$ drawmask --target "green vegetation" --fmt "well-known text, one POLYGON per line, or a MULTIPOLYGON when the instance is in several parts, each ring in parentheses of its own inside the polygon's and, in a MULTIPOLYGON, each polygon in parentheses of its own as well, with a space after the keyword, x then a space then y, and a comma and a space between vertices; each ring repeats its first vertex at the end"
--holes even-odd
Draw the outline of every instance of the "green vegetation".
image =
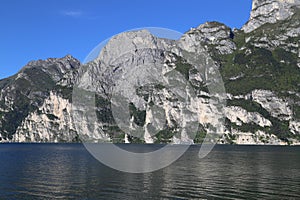
POLYGON ((110 138, 112 138, 112 142, 115 143, 124 143, 125 133, 116 125, 106 125, 103 127, 103 131, 108 134, 109 134, 110 138))
POLYGON ((235 135, 231 134, 228 134, 226 138, 228 143, 230 144, 234 144, 236 139, 237 139, 235 135))
POLYGON ((73 143, 82 143, 82 140, 81 140, 79 135, 77 133, 76 135, 72 140, 73 143))
POLYGON ((21 123, 24 118, 31 112, 36 109, 36 107, 30 104, 30 100, 25 96, 17 91, 17 95, 20 97, 15 100, 14 105, 14 110, 6 113, 3 113, 4 119, 2 122, 2 126, 0 127, 0 131, 2 134, 3 138, 13 139, 12 138, 12 136, 15 132, 17 128, 21 123))
POLYGON ((49 119, 53 121, 54 120, 58 119, 58 117, 52 114, 46 114, 49 119))
MULTIPOLYGON (((50 75, 42 70, 42 68, 38 66, 39 67, 31 67, 23 69, 22 71, 25 75, 25 77, 17 77, 17 75, 11 77, 0 81, 0 88, 4 88, 8 85, 13 85, 13 91, 7 91, 14 98, 13 109, 9 112, 1 114, 4 118, 4 119, 0 128, 0 132, 3 133, 4 138, 12 139, 12 135, 15 133, 17 128, 28 114, 36 110, 38 106, 42 104, 44 99, 49 95, 49 91, 55 87, 55 83, 52 79, 50 75)), ((54 116, 49 116, 47 117, 54 119, 54 116)), ((1 105, 1 107, 5 107, 5 105, 1 105)), ((4 102, 1 103, 4 104, 4 102)))
POLYGON ((207 132, 203 126, 204 125, 199 124, 199 127, 197 132, 193 140, 195 144, 199 144, 203 143, 206 136, 207 132))
MULTIPOLYGON (((30 83, 33 89, 37 91, 48 91, 54 87, 55 86, 55 82, 54 81, 48 73, 44 72, 41 68, 42 67, 32 67, 24 70, 30 81, 30 83)), ((23 85, 19 84, 19 85, 25 87, 23 88, 27 88, 29 85, 25 83, 25 85, 23 85)), ((17 81, 22 80, 26 80, 24 79, 17 79, 17 81)))
POLYGON ((234 99, 232 100, 227 100, 227 105, 230 106, 238 106, 244 109, 249 112, 257 112, 259 113, 266 118, 269 118, 270 116, 269 112, 263 108, 260 104, 250 100, 240 99, 234 99))
MULTIPOLYGON (((227 92, 234 95, 244 95, 249 93, 256 89, 262 89, 274 91, 278 97, 288 100, 293 111, 293 119, 300 120, 300 98, 295 94, 300 93, 300 77, 299 68, 297 65, 298 53, 292 53, 300 49, 297 45, 283 45, 277 48, 275 44, 259 40, 266 37, 270 40, 278 40, 280 36, 285 35, 289 28, 293 26, 298 27, 300 15, 299 8, 295 8, 295 14, 291 19, 280 21, 275 24, 267 23, 251 33, 245 33, 242 31, 236 31, 234 37, 232 34, 228 37, 237 45, 237 50, 228 55, 220 55, 214 44, 205 43, 213 59, 220 64, 220 72, 223 78, 227 92), (253 43, 258 43, 263 44, 261 48, 253 43)), ((17 128, 28 114, 36 110, 49 95, 50 90, 55 91, 64 98, 72 102, 72 96, 73 90, 72 86, 68 87, 57 85, 53 77, 60 73, 57 69, 58 65, 54 64, 49 66, 48 72, 43 66, 32 66, 22 69, 23 76, 17 77, 17 75, 1 80, 0 81, 0 90, 10 85, 13 91, 7 91, 13 99, 12 110, 8 112, 0 112, 1 125, 0 130, 4 138, 11 139, 17 128)), ((243 124, 240 126, 225 119, 226 126, 229 130, 232 128, 244 132, 253 132, 261 130, 267 133, 276 135, 281 139, 287 141, 287 138, 300 138, 289 131, 289 122, 271 116, 270 113, 259 104, 251 100, 239 99, 227 100, 228 106, 238 106, 243 108, 249 112, 257 112, 272 123, 272 127, 261 127, 254 123, 243 124)), ((111 111, 111 104, 110 99, 102 96, 95 95, 96 113, 98 120, 104 124, 104 131, 113 138, 113 142, 120 143, 124 142, 125 133, 117 126, 111 111)), ((188 63, 182 58, 177 56, 173 73, 179 72, 184 78, 190 82, 192 87, 197 91, 204 91, 209 93, 206 84, 196 80, 190 80, 193 74, 197 74, 198 70, 188 63)), ((155 103, 149 99, 155 92, 165 89, 164 85, 160 83, 144 86, 137 88, 136 93, 152 106, 155 103)), ((164 126, 166 127, 155 135, 157 139, 156 143, 169 143, 174 135, 178 134, 178 128, 174 121, 175 127, 164 126)), ((146 110, 139 110, 132 102, 128 105, 130 116, 134 118, 134 123, 142 128, 145 124, 146 110)), ((199 124, 199 129, 195 133, 194 143, 202 143, 207 134, 206 128, 199 124)), ((300 36, 296 36, 286 39, 287 43, 299 44, 300 36)), ((143 143, 145 142, 137 137, 129 136, 129 141, 135 143, 143 143)), ((226 139, 228 143, 233 143, 236 139, 234 135, 228 134, 226 139)), ((46 114, 50 120, 57 120, 56 116, 52 114, 46 114)), ((79 94, 84 98, 92 94, 86 91, 79 94)), ((172 102, 178 101, 178 98, 167 98, 166 100, 172 102)), ((0 103, 0 108, 6 108, 3 99, 0 103)), ((73 139, 74 143, 80 141, 77 134, 73 139)), ((212 26, 220 26, 221 24, 213 21, 212 26)), ((174 86, 178 87, 179 80, 174 80, 174 86)), ((60 126, 56 123, 52 123, 54 128, 60 126)), ((210 98, 202 95, 203 98, 210 98)), ((193 34, 197 34, 197 29, 193 34)), ((264 141, 264 137, 259 138, 264 141)))
POLYGON ((289 122, 280 120, 277 118, 271 116, 269 112, 264 109, 261 105, 255 102, 248 100, 239 99, 237 100, 229 100, 227 101, 227 105, 232 106, 239 106, 243 108, 249 112, 256 112, 260 113, 263 117, 267 119, 272 123, 272 127, 261 127, 257 125, 252 123, 248 124, 243 124, 239 126, 234 123, 232 123, 228 120, 226 120, 226 124, 234 128, 243 132, 251 132, 259 130, 261 130, 267 133, 276 135, 277 137, 281 139, 289 138, 293 138, 296 136, 290 132, 289 129, 289 122))
MULTIPOLYGON (((287 91, 299 93, 300 83, 300 76, 299 69, 297 66, 297 54, 287 51, 282 47, 270 48, 270 49, 254 47, 253 42, 256 39, 266 36, 273 41, 278 39, 275 37, 282 35, 282 33, 286 31, 288 26, 290 26, 290 22, 285 21, 282 21, 277 24, 266 24, 253 32, 245 34, 244 32, 240 31, 235 34, 234 42, 235 42, 239 50, 229 55, 220 55, 221 66, 220 70, 225 84, 226 91, 234 95, 245 95, 256 89, 261 89, 270 90, 276 93, 277 96, 284 99, 290 99, 290 102, 299 102, 299 98, 295 95, 288 94, 287 91), (250 40, 247 44, 244 38, 251 38, 250 40)), ((265 118, 271 121, 272 125, 273 126, 264 128, 252 123, 239 126, 227 120, 226 123, 228 128, 231 127, 244 132, 253 132, 257 130, 262 130, 267 133, 276 135, 279 138, 283 140, 288 140, 285 138, 293 138, 298 137, 289 131, 289 122, 280 120, 274 117, 270 116, 269 112, 264 109, 261 105, 250 100, 238 99, 234 100, 228 100, 226 105, 233 106, 239 106, 250 112, 258 112, 265 118)), ((298 105, 294 104, 292 108, 295 119, 300 119, 300 109, 298 105)), ((289 37, 288 42, 295 44, 299 42, 300 37, 289 37)), ((293 16, 294 21, 290 21, 296 23, 300 16, 299 13, 293 16)))
POLYGON ((294 105, 293 108, 294 113, 294 117, 297 119, 300 119, 300 106, 296 105, 294 105))
POLYGON ((181 57, 177 57, 177 60, 175 64, 176 66, 175 70, 182 74, 185 78, 186 80, 190 80, 189 79, 190 70, 193 69, 192 65, 183 60, 181 57))
POLYGON ((146 115, 146 111, 141 110, 137 109, 133 103, 130 103, 129 106, 129 110, 131 118, 132 116, 134 117, 134 121, 137 125, 142 127, 143 125, 144 127, 146 115))
POLYGON ((57 93, 61 95, 64 99, 68 99, 70 103, 71 101, 72 103, 72 95, 73 89, 72 87, 68 87, 59 85, 56 85, 54 89, 57 93))
POLYGON ((124 143, 125 141, 124 142, 125 134, 126 133, 122 133, 120 134, 116 134, 112 135, 111 139, 112 137, 112 142, 117 144, 120 143, 124 143))
POLYGON ((113 124, 115 123, 113 115, 111 109, 111 104, 109 100, 104 98, 103 97, 99 95, 95 95, 95 105, 97 109, 96 110, 97 119, 102 122, 105 123, 113 124))
POLYGON ((165 88, 165 86, 161 84, 155 84, 154 88, 158 90, 161 90, 165 88))
MULTIPOLYGON (((245 33, 242 31, 238 31, 235 33, 234 42, 236 43, 238 50, 229 55, 220 55, 221 67, 221 71, 227 92, 234 94, 245 94, 250 92, 255 89, 265 89, 275 91, 280 96, 283 91, 299 91, 300 85, 300 76, 299 69, 296 64, 298 55, 285 50, 283 46, 269 49, 255 47, 253 43, 264 43, 262 42, 253 42, 263 37, 266 37, 271 40, 278 40, 278 36, 284 35, 293 24, 298 24, 293 26, 299 26, 299 9, 295 8, 297 11, 295 15, 291 19, 280 21, 275 24, 266 24, 254 31, 249 33, 245 33), (235 80, 229 80, 234 77, 240 77, 235 80), (250 39, 246 44, 245 39, 250 37, 250 39)), ((295 37, 288 37, 287 42, 296 44, 299 43, 300 36, 295 37)), ((291 50, 298 51, 294 47, 284 47, 291 50)))
POLYGON ((4 88, 12 82, 15 76, 11 76, 13 77, 10 77, 0 80, 0 88, 4 88))
MULTIPOLYGON (((225 87, 227 91, 233 94, 246 94, 250 92, 255 89, 265 89, 274 91, 279 93, 282 91, 290 90, 294 91, 299 90, 297 86, 300 79, 300 75, 298 71, 299 70, 295 63, 290 62, 282 63, 275 59, 272 52, 268 50, 261 48, 256 48, 254 47, 250 49, 252 53, 248 55, 244 52, 237 52, 232 55, 228 56, 224 56, 224 60, 221 69, 221 74, 223 75, 223 79, 225 83, 225 87), (235 80, 229 80, 233 77, 240 77, 235 80)), ((290 57, 296 56, 294 54, 285 52, 290 55, 290 57)), ((279 50, 277 49, 277 55, 279 50)))
POLYGON ((289 122, 287 121, 282 121, 276 118, 272 117, 270 119, 271 123, 272 121, 272 126, 270 128, 267 132, 268 133, 276 135, 279 139, 286 141, 287 141, 287 138, 293 138, 296 136, 290 132, 289 129, 289 122))
POLYGON ((170 127, 164 127, 166 128, 160 131, 155 135, 157 139, 155 142, 156 143, 170 143, 173 136, 177 133, 174 128, 170 127))
POLYGON ((144 144, 145 142, 145 141, 137 137, 129 136, 128 135, 128 139, 130 143, 140 144, 144 144))
POLYGON ((141 86, 137 88, 136 89, 136 94, 141 97, 143 97, 143 98, 147 103, 148 101, 150 96, 154 95, 152 94, 158 91, 162 90, 166 87, 160 83, 156 83, 154 84, 149 84, 141 86))

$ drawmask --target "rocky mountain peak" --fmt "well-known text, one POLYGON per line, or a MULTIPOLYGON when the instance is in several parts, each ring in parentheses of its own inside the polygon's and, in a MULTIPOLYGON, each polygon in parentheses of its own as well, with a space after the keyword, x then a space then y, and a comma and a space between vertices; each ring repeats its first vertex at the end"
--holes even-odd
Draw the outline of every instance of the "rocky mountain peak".
POLYGON ((231 28, 222 23, 213 21, 211 22, 207 22, 198 26, 197 28, 191 29, 191 31, 195 31, 199 33, 205 35, 203 36, 208 36, 214 34, 215 34, 216 39, 225 39, 229 37, 230 35, 231 28))
POLYGON ((125 54, 135 52, 142 51, 146 49, 159 49, 163 50, 167 49, 171 45, 172 41, 165 39, 158 38, 152 34, 147 30, 139 30, 135 31, 125 32, 117 35, 111 38, 104 48, 102 49, 100 54, 98 58, 101 62, 106 63, 106 64, 111 63, 112 59, 115 59, 123 55, 120 54, 125 54))
POLYGON ((298 6, 300 5, 300 1, 298 0, 253 0, 252 6, 252 10, 251 12, 249 21, 243 26, 242 30, 247 33, 252 31, 256 29, 262 25, 268 23, 276 23, 277 21, 284 20, 292 16, 295 12, 293 8, 294 6, 298 6))
POLYGON ((62 78, 64 74, 71 70, 78 69, 81 64, 79 60, 70 55, 67 55, 61 58, 48 58, 44 60, 40 59, 35 61, 31 61, 27 64, 20 70, 19 75, 20 77, 23 73, 24 74, 32 73, 32 70, 36 72, 37 71, 41 71, 49 75, 53 80, 58 81, 62 78))
POLYGON ((38 66, 45 67, 52 64, 60 63, 64 65, 68 68, 71 69, 71 68, 75 68, 79 67, 80 61, 75 58, 71 55, 67 55, 61 58, 48 58, 44 60, 40 59, 38 60, 34 60, 27 63, 24 67, 25 69, 34 66, 38 66), (78 65, 73 65, 70 63, 75 63, 78 65))
POLYGON ((300 0, 253 0, 251 18, 242 30, 233 30, 220 22, 208 22, 188 31, 177 41, 157 37, 146 30, 126 32, 113 37, 108 41, 96 60, 83 65, 70 55, 60 58, 52 58, 30 62, 20 72, 13 76, 0 81, 0 142, 76 142, 87 138, 96 141, 152 143, 201 143, 207 133, 219 132, 224 134, 218 143, 257 144, 300 144, 300 76, 299 72, 300 60, 299 46, 300 32, 300 9, 295 6, 300 0), (113 116, 111 103, 119 104, 111 100, 111 94, 117 88, 125 93, 124 98, 130 100, 128 118, 129 126, 140 132, 142 137, 135 138, 135 132, 121 130, 113 116), (209 85, 220 80, 208 76, 215 64, 221 74, 227 95, 227 104, 224 109, 224 116, 220 117, 214 100, 216 95, 209 91, 209 85), (72 91, 78 86, 89 94, 95 91, 95 109, 97 121, 92 121, 86 114, 85 101, 77 103, 72 91), (167 87, 159 81, 152 83, 152 75, 165 78, 172 87, 167 87), (192 131, 180 131, 186 124, 195 125, 192 131), (201 58, 205 61, 204 65, 195 65, 191 61, 201 58), (166 118, 154 117, 161 112, 166 118), (79 110, 74 118, 73 107, 79 110), (219 125, 222 117, 225 121, 224 125, 219 125), (190 106, 183 97, 189 97, 190 106), (78 121, 83 125, 78 128, 76 125, 78 121), (160 131, 155 134, 154 125, 160 131), (152 109, 153 105, 160 110, 152 109), (84 138, 79 137, 84 132, 84 138))
POLYGON ((217 50, 218 55, 219 54, 228 54, 233 52, 236 48, 235 43, 231 40, 234 38, 234 34, 230 27, 229 27, 222 23, 218 22, 207 22, 205 23, 200 25, 196 28, 191 28, 186 34, 190 37, 194 37, 193 42, 197 41, 208 50, 213 49, 217 50))

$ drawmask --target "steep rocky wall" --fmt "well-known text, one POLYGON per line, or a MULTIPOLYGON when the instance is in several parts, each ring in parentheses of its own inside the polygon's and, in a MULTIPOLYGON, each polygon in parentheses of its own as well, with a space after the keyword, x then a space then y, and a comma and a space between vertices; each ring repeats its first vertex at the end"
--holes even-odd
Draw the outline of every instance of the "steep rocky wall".
MULTIPOLYGON (((276 145, 299 144, 300 138, 300 61, 299 42, 300 36, 299 9, 295 7, 298 1, 262 0, 254 0, 250 19, 241 30, 233 30, 225 25, 217 22, 208 22, 188 31, 177 41, 158 38, 144 30, 120 34, 110 40, 96 60, 83 66, 77 60, 69 56, 59 59, 50 59, 31 62, 14 76, 0 81, 0 142, 78 142, 84 140, 92 142, 102 142, 181 143, 201 143, 207 133, 222 133, 217 143, 244 144, 267 144, 276 145), (117 116, 112 116, 111 107, 111 95, 116 85, 125 91, 124 98, 130 100, 130 110, 128 123, 130 130, 120 128, 116 123, 117 116), (216 101, 218 94, 211 93, 209 85, 220 80, 210 80, 209 69, 218 69, 223 78, 226 91, 226 105, 220 110, 216 101), (77 105, 72 94, 75 85, 95 95, 94 100, 96 121, 85 115, 85 104, 92 103, 84 101, 77 105), (187 52, 193 55, 204 55, 205 61, 199 66, 189 64, 195 57, 191 57, 185 60, 184 56, 187 52), (147 81, 151 77, 161 77, 156 82, 137 88, 132 87, 137 83, 147 81), (139 137, 131 133, 139 133, 139 137)), ((206 141, 216 142, 213 137, 206 141)))

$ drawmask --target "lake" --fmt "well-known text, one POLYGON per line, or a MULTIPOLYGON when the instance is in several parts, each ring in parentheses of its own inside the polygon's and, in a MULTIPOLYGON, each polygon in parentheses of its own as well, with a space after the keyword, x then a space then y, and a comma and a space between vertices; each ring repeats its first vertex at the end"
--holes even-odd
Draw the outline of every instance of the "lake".
MULTIPOLYGON (((116 171, 100 163, 87 152, 82 144, 0 144, 0 199, 211 199, 215 198, 228 199, 300 199, 300 147, 276 146, 243 146, 217 145, 209 155, 203 159, 198 159, 199 146, 191 146, 187 152, 178 160, 170 166, 155 172, 142 174, 133 174, 116 171)), ((135 148, 148 148, 158 149, 158 145, 135 145, 135 148)))

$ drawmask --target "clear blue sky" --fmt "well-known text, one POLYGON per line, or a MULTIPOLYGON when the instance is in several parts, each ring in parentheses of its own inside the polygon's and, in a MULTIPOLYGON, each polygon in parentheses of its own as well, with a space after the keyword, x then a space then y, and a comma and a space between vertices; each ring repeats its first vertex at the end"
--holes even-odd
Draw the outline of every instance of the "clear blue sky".
POLYGON ((251 0, 139 0, 28 0, 0 0, 0 79, 14 74, 27 63, 32 60, 43 59, 51 57, 61 57, 70 54, 82 61, 93 48, 103 40, 116 34, 127 30, 142 27, 162 27, 172 29, 181 32, 185 32, 191 27, 195 27, 207 21, 219 21, 226 24, 231 27, 235 27, 239 28, 248 20, 251 8, 251 0))

